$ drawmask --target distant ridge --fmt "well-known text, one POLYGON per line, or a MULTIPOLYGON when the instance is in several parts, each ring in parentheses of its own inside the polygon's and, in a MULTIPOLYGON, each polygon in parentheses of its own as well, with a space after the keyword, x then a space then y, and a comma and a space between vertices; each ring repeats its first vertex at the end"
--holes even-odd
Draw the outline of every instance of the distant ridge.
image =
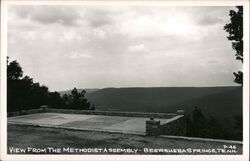
MULTIPOLYGON (((232 126, 235 115, 242 116, 243 103, 242 102, 242 87, 238 86, 217 86, 215 87, 130 87, 114 88, 114 87, 99 89, 86 89, 87 93, 86 94, 87 99, 96 106, 96 110, 119 111, 142 112, 155 112, 159 113, 170 112, 176 112, 176 110, 181 109, 185 110, 188 115, 194 108, 194 106, 198 106, 207 117, 212 116, 216 117, 221 122, 227 126, 232 126)), ((70 90, 58 92, 62 95, 70 92, 70 90)), ((77 89, 80 91, 83 89, 77 89)))
POLYGON ((103 110, 107 110, 104 108, 109 108, 113 107, 117 109, 128 111, 159 112, 173 112, 172 107, 195 98, 198 98, 221 93, 228 91, 234 92, 234 90, 238 91, 242 88, 237 86, 233 86, 231 87, 137 87, 115 88, 106 88, 91 92, 87 93, 87 98, 92 102, 98 106, 103 110))
MULTIPOLYGON (((218 110, 213 111, 213 109, 224 109, 227 107, 230 109, 242 109, 242 88, 239 86, 217 86, 215 87, 129 87, 115 88, 113 87, 100 89, 94 88, 89 88, 85 89, 87 93, 86 96, 93 104, 95 104, 98 110, 112 110, 127 111, 150 112, 175 112, 179 108, 185 109, 188 112, 192 110, 193 106, 201 106, 200 108, 208 109, 209 105, 209 114, 218 113, 218 110)), ((65 91, 61 91, 59 92, 61 95, 66 94, 71 92, 71 90, 67 90, 65 91)), ((236 110, 236 114, 240 112, 240 110, 236 110)), ((81 91, 84 89, 79 89, 77 90, 81 91)))
MULTIPOLYGON (((94 88, 87 88, 83 90, 87 91, 86 92, 86 93, 90 93, 98 91, 100 89, 94 88)), ((70 93, 72 90, 73 89, 69 90, 59 91, 60 95, 63 96, 65 94, 70 94, 70 93)), ((81 88, 76 90, 80 91, 78 92, 81 92, 83 89, 81 88)))
POLYGON ((138 87, 116 88, 106 88, 95 91, 96 92, 87 93, 86 96, 88 100, 95 104, 97 110, 133 111, 138 112, 176 112, 176 110, 181 109, 185 110, 187 114, 191 112, 194 108, 195 105, 202 109, 203 113, 210 116, 214 116, 219 119, 223 122, 227 123, 232 122, 235 115, 242 115, 242 87, 236 86, 223 86, 221 87, 138 87))

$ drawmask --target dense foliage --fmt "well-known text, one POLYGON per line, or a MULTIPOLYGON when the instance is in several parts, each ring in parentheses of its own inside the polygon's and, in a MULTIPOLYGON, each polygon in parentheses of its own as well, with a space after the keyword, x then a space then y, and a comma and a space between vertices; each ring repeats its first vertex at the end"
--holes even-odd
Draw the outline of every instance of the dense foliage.
POLYGON ((28 76, 23 76, 23 72, 22 68, 16 60, 11 62, 10 63, 7 57, 7 112, 39 108, 43 105, 47 105, 48 107, 57 108, 79 109, 86 110, 94 110, 95 106, 90 103, 85 97, 86 92, 84 90, 79 93, 75 87, 71 92, 71 94, 65 95, 62 98, 58 92, 49 92, 48 87, 41 85, 32 81, 34 80, 28 76))
POLYGON ((234 131, 231 131, 223 126, 216 118, 216 117, 211 116, 208 118, 205 117, 202 112, 200 108, 196 107, 195 107, 192 113, 186 117, 187 125, 187 136, 196 137, 201 137, 219 139, 239 140, 242 140, 243 136, 242 132, 243 132, 242 116, 235 116, 234 121, 235 122, 234 127, 234 131))
POLYGON ((71 92, 70 94, 64 94, 62 98, 63 102, 64 102, 66 107, 72 109, 78 109, 80 107, 88 107, 89 110, 95 110, 95 106, 90 104, 90 103, 85 97, 86 92, 87 91, 83 90, 80 92, 79 93, 75 87, 71 92))
MULTIPOLYGON (((230 19, 230 23, 229 23, 224 26, 224 30, 229 33, 228 40, 232 41, 232 47, 236 52, 235 57, 236 55, 236 59, 241 61, 242 63, 243 61, 243 6, 237 6, 235 7, 239 10, 238 11, 230 10, 229 13, 230 19)), ((237 71, 239 72, 234 72, 235 78, 235 80, 234 81, 239 84, 243 85, 243 72, 241 71, 237 71)))

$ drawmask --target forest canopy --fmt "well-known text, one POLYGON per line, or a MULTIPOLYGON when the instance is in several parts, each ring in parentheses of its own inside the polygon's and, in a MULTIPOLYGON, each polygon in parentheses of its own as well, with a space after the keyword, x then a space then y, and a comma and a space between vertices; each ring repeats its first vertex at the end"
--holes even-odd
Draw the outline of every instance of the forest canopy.
POLYGON ((70 94, 65 94, 62 98, 58 92, 50 92, 46 86, 34 81, 30 76, 23 76, 23 71, 21 66, 16 60, 9 62, 9 58, 7 56, 7 111, 10 112, 24 110, 40 108, 41 106, 46 105, 52 108, 74 109, 89 110, 94 110, 95 106, 88 101, 85 97, 86 91, 84 90, 79 93, 75 87, 70 94))

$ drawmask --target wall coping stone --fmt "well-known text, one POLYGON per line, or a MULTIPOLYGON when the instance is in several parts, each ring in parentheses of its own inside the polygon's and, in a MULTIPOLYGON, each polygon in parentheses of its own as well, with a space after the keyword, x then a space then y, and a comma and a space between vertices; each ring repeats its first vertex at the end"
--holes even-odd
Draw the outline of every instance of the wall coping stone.
POLYGON ((25 110, 13 112, 8 112, 8 117, 15 116, 23 115, 28 114, 40 113, 45 112, 66 113, 71 114, 81 114, 98 115, 117 116, 133 117, 137 117, 150 118, 150 117, 157 118, 163 118, 170 119, 175 117, 179 115, 176 113, 161 113, 143 112, 135 112, 117 111, 107 111, 89 110, 85 110, 67 109, 60 109, 41 107, 41 108, 35 109, 25 110))

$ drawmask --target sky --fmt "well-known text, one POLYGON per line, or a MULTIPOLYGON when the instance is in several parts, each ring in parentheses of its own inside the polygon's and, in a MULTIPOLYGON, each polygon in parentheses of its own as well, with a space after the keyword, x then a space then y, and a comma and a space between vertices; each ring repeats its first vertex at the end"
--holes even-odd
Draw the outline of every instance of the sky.
POLYGON ((33 5, 26 6, 20 5, 18 6, 9 6, 8 11, 8 55, 11 60, 17 60, 23 69, 25 75, 32 77, 34 81, 47 86, 50 91, 57 91, 71 89, 74 87, 81 88, 131 87, 159 87, 198 86, 230 86, 235 85, 233 72, 242 68, 241 62, 235 60, 235 51, 232 49, 231 42, 227 40, 227 33, 223 30, 223 26, 229 22, 229 10, 235 7, 183 6, 81 6, 45 6, 33 5))

